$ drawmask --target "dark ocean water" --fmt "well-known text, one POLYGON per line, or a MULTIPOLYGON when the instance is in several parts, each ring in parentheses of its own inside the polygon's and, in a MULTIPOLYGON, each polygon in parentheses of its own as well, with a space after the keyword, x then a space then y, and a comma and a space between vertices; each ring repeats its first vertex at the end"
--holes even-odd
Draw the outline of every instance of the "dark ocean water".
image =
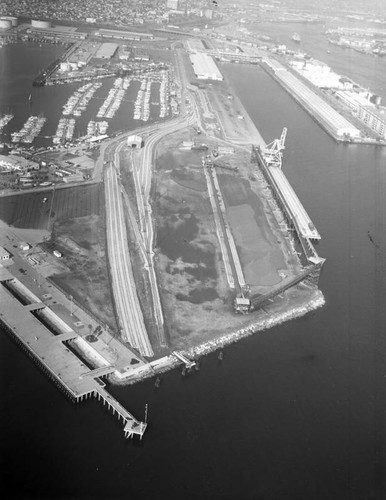
MULTIPOLYGON (((222 65, 221 69, 229 77, 263 136, 268 141, 278 137, 283 127, 288 127, 284 167, 286 174, 322 236, 317 250, 327 260, 319 283, 327 304, 312 314, 256 335, 226 349, 222 363, 214 355, 204 358, 199 372, 184 379, 177 371, 165 375, 158 391, 151 380, 132 387, 111 388, 118 399, 139 418, 143 416, 145 404, 149 404, 149 426, 143 441, 124 441, 121 425, 93 401, 74 407, 12 342, 6 335, 0 335, 1 397, 1 470, 3 491, 7 490, 8 498, 139 499, 174 499, 365 500, 386 498, 386 353, 385 282, 386 150, 376 147, 338 145, 283 91, 257 67, 222 65)), ((379 62, 352 53, 355 63, 346 63, 368 77, 374 90, 386 86, 379 62)), ((308 50, 321 50, 317 35, 308 50)))

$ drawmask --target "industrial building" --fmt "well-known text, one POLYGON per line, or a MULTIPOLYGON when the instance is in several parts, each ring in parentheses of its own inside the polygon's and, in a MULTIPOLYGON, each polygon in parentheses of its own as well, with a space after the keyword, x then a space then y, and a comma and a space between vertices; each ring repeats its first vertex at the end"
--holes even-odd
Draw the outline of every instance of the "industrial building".
POLYGON ((335 94, 343 103, 351 109, 352 113, 366 125, 379 135, 382 139, 386 139, 386 115, 380 113, 377 107, 368 100, 354 92, 347 92, 339 91, 335 94))
POLYGON ((0 29, 3 30, 7 30, 11 28, 12 28, 12 24, 10 20, 2 17, 0 19, 0 29))
POLYGON ((223 77, 212 57, 211 57, 204 53, 196 53, 189 56, 191 61, 193 65, 194 73, 198 79, 204 79, 217 80, 222 81, 223 77))
POLYGON ((107 59, 111 59, 115 54, 119 46, 115 43, 103 43, 98 50, 95 55, 96 58, 107 59))
POLYGON ((25 31, 30 34, 43 36, 46 38, 56 39, 55 38, 75 40, 83 40, 87 38, 87 33, 79 31, 78 32, 76 27, 64 26, 52 26, 52 23, 49 21, 41 21, 35 20, 31 21, 31 27, 25 31))
POLYGON ((9 260, 10 256, 9 252, 4 248, 0 246, 0 260, 2 261, 9 260))
POLYGON ((358 129, 334 109, 323 99, 304 84, 277 61, 270 59, 263 60, 274 72, 276 77, 291 94, 299 102, 319 121, 338 138, 350 138, 352 139, 359 138, 361 134, 360 130, 358 129))
POLYGON ((1 20, 10 21, 12 27, 18 26, 18 18, 14 16, 1 16, 0 18, 1 20))
POLYGON ((127 144, 129 147, 136 148, 141 148, 143 144, 143 140, 141 136, 137 135, 132 135, 127 138, 127 144))
POLYGON ((32 20, 31 21, 31 27, 35 28, 44 29, 49 29, 53 26, 52 25, 51 21, 45 20, 38 20, 34 19, 32 20))
POLYGON ((179 9, 179 0, 167 0, 167 2, 166 6, 168 9, 177 10, 179 9))
POLYGON ((94 33, 95 37, 104 38, 124 40, 133 40, 150 39, 154 38, 153 34, 146 33, 140 32, 135 32, 116 30, 105 29, 101 29, 94 33))

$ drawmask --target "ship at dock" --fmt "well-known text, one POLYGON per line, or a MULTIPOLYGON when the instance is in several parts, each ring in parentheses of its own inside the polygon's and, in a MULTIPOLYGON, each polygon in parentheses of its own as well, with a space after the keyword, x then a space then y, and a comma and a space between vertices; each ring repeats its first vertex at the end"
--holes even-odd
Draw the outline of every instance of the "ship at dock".
POLYGON ((301 35, 300 37, 299 33, 295 32, 293 33, 291 38, 294 42, 299 43, 301 42, 301 35))

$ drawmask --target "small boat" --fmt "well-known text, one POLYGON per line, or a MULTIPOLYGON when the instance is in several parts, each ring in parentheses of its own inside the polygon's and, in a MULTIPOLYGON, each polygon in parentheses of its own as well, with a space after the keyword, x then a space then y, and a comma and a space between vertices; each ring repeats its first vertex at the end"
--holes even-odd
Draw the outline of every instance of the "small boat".
POLYGON ((218 360, 222 361, 223 359, 223 351, 220 351, 218 355, 218 360))
POLYGON ((301 36, 296 32, 294 32, 291 38, 294 42, 299 43, 301 42, 301 36))
POLYGON ((155 384, 154 384, 156 388, 159 388, 161 384, 161 380, 160 377, 157 377, 155 381, 155 384))

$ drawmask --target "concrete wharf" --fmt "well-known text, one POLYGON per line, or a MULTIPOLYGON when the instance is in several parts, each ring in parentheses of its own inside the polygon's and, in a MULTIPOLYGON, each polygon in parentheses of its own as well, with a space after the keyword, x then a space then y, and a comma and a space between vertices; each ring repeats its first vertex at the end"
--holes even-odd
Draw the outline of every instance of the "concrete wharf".
POLYGON ((69 341, 80 338, 78 334, 66 325, 65 332, 62 327, 56 335, 45 326, 33 312, 39 309, 48 311, 50 318, 56 319, 56 325, 63 326, 64 322, 31 292, 4 267, 0 264, 0 322, 15 341, 55 383, 72 401, 78 403, 90 397, 95 397, 110 409, 124 422, 124 429, 125 437, 131 437, 136 434, 142 437, 146 429, 147 424, 137 420, 112 396, 105 390, 105 383, 99 378, 108 374, 113 370, 111 366, 107 366, 100 369, 89 369, 75 353, 69 341), (26 291, 22 301, 20 295, 22 290, 26 291))
MULTIPOLYGON (((308 215, 293 189, 290 185, 281 168, 276 166, 269 166, 266 162, 262 153, 260 147, 254 147, 253 150, 256 160, 270 187, 273 191, 275 198, 290 224, 294 226, 298 235, 300 240, 318 240, 321 238, 319 234, 308 215)), ((316 253, 315 250, 313 253, 315 258, 316 253)))

